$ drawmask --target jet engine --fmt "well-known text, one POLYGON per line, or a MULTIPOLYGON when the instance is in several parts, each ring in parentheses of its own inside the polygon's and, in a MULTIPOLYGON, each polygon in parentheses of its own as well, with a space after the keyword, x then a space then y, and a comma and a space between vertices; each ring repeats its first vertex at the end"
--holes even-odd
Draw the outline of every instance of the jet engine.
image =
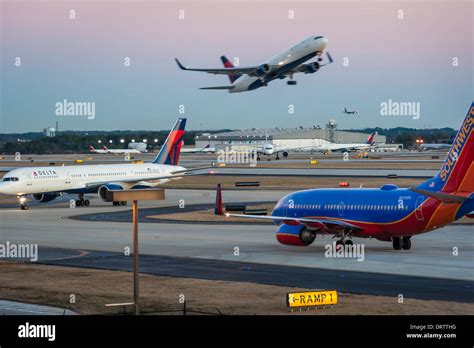
POLYGON ((106 192, 112 190, 123 190, 123 187, 119 185, 115 184, 107 184, 99 187, 98 192, 97 190, 98 197, 104 201, 106 200, 106 192))
POLYGON ((306 64, 305 67, 305 73, 314 73, 318 71, 320 67, 320 64, 317 62, 312 62, 314 63, 306 64))
POLYGON ((316 233, 307 229, 301 225, 291 225, 283 224, 278 227, 276 237, 279 243, 287 245, 300 246, 307 246, 313 243, 316 237, 316 233))
POLYGON ((287 151, 283 151, 283 153, 282 153, 284 157, 288 157, 289 153, 287 151))
POLYGON ((41 203, 49 202, 53 200, 59 196, 59 194, 55 193, 37 193, 32 195, 34 200, 41 203))
POLYGON ((262 64, 256 69, 255 74, 257 77, 263 76, 271 72, 272 69, 270 65, 268 64, 262 64))

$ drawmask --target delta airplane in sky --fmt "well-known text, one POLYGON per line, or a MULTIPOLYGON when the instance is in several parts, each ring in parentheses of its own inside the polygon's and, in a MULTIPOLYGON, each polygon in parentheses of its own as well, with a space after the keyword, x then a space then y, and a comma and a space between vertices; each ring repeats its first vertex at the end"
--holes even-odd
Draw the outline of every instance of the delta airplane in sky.
POLYGON ((327 44, 328 40, 323 36, 310 36, 292 47, 278 54, 259 65, 246 67, 236 67, 224 56, 220 57, 225 68, 208 69, 198 68, 191 68, 183 66, 179 60, 175 59, 180 69, 184 70, 204 72, 212 74, 221 74, 228 75, 231 85, 224 86, 206 87, 200 88, 210 90, 228 90, 229 93, 233 93, 249 91, 265 86, 273 80, 289 78, 288 85, 296 85, 296 81, 292 78, 295 73, 302 73, 309 74, 317 72, 323 66, 332 63, 333 61, 329 53, 325 53, 329 62, 321 64, 323 60, 321 56, 327 44), (317 56, 317 61, 306 64, 303 63, 317 56))
MULTIPOLYGON (((84 200, 84 194, 95 193, 104 201, 108 190, 137 189, 154 187, 173 179, 181 178, 189 173, 204 168, 188 169, 178 165, 180 150, 182 144, 186 120, 180 118, 176 122, 156 158, 151 163, 135 164, 110 164, 65 166, 31 167, 15 169, 5 174, 0 184, 0 193, 19 196, 22 210, 26 210, 25 196, 31 194, 34 200, 41 202, 48 202, 53 200, 64 193, 77 194, 79 198, 76 202, 77 206, 90 205, 89 200, 84 200)), ((114 202, 114 205, 125 205, 125 202, 114 202)))
POLYGON ((386 184, 378 189, 361 188, 353 189, 314 189, 295 192, 284 197, 278 202, 270 216, 230 214, 225 215, 245 218, 274 220, 279 226, 276 233, 277 240, 284 245, 307 246, 314 242, 317 234, 328 234, 338 236, 337 248, 353 244, 351 237, 375 238, 382 241, 391 241, 395 250, 410 249, 412 236, 440 228, 465 216, 474 218, 474 102, 473 102, 440 170, 436 176, 415 187, 400 188, 392 184, 386 184))

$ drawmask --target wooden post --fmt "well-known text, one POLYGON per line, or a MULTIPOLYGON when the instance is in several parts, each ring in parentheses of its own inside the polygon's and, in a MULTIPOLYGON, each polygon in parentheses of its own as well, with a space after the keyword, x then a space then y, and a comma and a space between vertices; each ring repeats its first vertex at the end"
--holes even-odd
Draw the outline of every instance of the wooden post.
POLYGON ((134 287, 134 297, 135 315, 139 315, 139 261, 138 238, 138 201, 134 200, 132 204, 133 229, 133 265, 134 287))

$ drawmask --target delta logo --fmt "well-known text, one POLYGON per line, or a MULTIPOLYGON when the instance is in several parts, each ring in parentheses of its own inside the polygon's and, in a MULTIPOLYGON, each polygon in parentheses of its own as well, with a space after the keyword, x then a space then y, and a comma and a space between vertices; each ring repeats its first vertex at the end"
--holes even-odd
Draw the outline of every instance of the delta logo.
POLYGON ((52 170, 42 170, 40 171, 34 171, 33 174, 34 177, 41 176, 46 176, 57 175, 56 171, 52 170))

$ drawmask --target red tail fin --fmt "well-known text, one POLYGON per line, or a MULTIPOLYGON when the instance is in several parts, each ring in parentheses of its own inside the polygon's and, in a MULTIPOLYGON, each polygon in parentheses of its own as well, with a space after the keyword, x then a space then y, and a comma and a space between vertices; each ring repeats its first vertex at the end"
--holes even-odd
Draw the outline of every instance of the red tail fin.
MULTIPOLYGON (((227 58, 226 56, 221 56, 221 60, 225 68, 233 68, 234 66, 227 58)), ((238 74, 228 74, 231 84, 232 83, 236 80, 242 75, 238 74)))

